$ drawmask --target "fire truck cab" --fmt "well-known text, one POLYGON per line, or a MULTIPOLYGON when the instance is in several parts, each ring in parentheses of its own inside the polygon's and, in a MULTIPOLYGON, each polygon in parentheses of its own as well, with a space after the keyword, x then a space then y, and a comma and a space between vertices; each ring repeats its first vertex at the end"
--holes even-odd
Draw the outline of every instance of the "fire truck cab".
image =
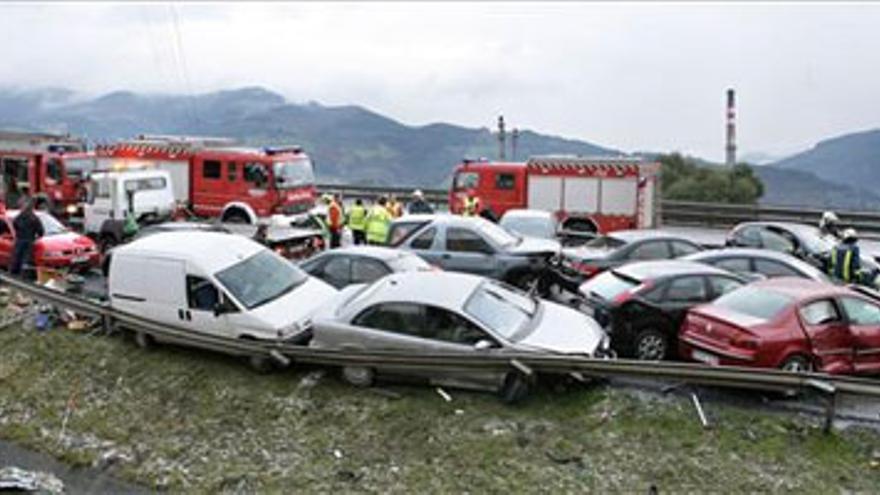
POLYGON ((76 212, 78 206, 85 198, 84 182, 87 176, 96 167, 95 154, 88 152, 85 141, 68 135, 7 131, 0 131, 0 190, 7 206, 16 208, 22 195, 31 195, 46 203, 53 215, 65 218, 76 212))
POLYGON ((287 146, 256 148, 237 147, 224 138, 205 138, 166 136, 142 136, 137 139, 95 149, 101 168, 113 170, 136 168, 155 168, 168 171, 171 175, 175 200, 197 216, 218 218, 225 222, 254 223, 261 217, 271 217, 278 223, 282 223, 285 216, 305 212, 315 204, 315 180, 311 159, 297 146, 287 146))
POLYGON ((465 199, 470 193, 479 198, 481 209, 489 208, 498 218, 511 208, 527 208, 548 211, 555 214, 563 230, 584 232, 603 233, 623 229, 658 227, 658 187, 660 164, 643 161, 639 158, 614 157, 540 156, 531 158, 526 162, 489 162, 485 159, 464 161, 456 167, 449 195, 450 210, 454 213, 463 212, 465 199))

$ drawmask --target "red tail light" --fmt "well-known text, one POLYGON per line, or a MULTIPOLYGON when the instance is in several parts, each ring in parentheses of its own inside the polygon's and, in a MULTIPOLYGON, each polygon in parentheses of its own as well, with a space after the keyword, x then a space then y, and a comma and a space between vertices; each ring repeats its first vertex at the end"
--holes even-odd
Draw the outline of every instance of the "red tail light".
POLYGON ((586 263, 580 262, 575 262, 571 264, 578 272, 589 277, 596 275, 601 269, 598 267, 590 265, 586 263))
POLYGON ((746 334, 739 334, 732 337, 731 342, 732 345, 741 349, 756 350, 758 349, 759 343, 754 337, 746 334))
POLYGON ((613 299, 613 303, 619 305, 625 303, 637 294, 643 291, 648 290, 653 286, 652 281, 646 281, 641 284, 625 291, 618 295, 613 299))

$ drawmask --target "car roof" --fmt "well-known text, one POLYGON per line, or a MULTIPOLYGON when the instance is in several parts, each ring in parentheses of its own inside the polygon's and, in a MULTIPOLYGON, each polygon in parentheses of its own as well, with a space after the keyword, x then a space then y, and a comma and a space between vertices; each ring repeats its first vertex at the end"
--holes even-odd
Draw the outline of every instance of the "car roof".
POLYGON ((664 278, 673 276, 694 275, 708 275, 717 274, 737 277, 728 271, 705 264, 694 261, 689 261, 677 259, 673 260, 663 260, 636 262, 627 264, 619 268, 613 269, 614 272, 639 280, 664 278))
POLYGON ((369 293, 364 300, 358 301, 358 307, 366 303, 373 304, 381 302, 408 302, 441 307, 455 311, 461 311, 465 303, 477 287, 481 285, 486 279, 475 275, 453 272, 432 271, 428 272, 405 272, 390 274, 378 280, 368 289, 369 293))
POLYGON ((418 256, 410 252, 386 247, 376 246, 348 246, 333 249, 325 252, 325 255, 350 255, 363 256, 376 259, 387 260, 397 258, 404 256, 418 256))
POLYGON ((393 224, 400 223, 417 221, 440 223, 448 225, 476 227, 485 223, 492 223, 487 220, 478 216, 466 216, 443 213, 437 214, 424 214, 406 215, 394 220, 393 224))
POLYGON ((661 230, 653 229, 633 229, 629 230, 620 230, 607 233, 606 236, 629 243, 647 239, 662 239, 681 240, 687 242, 692 242, 682 237, 682 236, 661 230))
POLYGON ((511 209, 506 211, 502 217, 502 219, 513 217, 526 218, 531 218, 550 219, 555 220, 553 213, 544 210, 528 209, 511 209))
POLYGON ((114 249, 114 255, 155 256, 186 260, 193 263, 211 273, 224 269, 262 251, 269 251, 261 245, 245 237, 219 232, 177 231, 175 232, 161 232, 138 239, 114 249))
POLYGON ((779 293, 784 294, 796 299, 809 299, 819 297, 830 297, 840 295, 854 295, 854 292, 843 286, 839 286, 825 282, 820 282, 809 279, 797 277, 779 277, 753 282, 753 286, 766 289, 779 293))
POLYGON ((784 222, 762 221, 756 221, 752 222, 743 222, 734 227, 735 230, 748 226, 769 227, 775 227, 793 232, 797 234, 814 234, 818 232, 818 227, 809 224, 794 222, 784 222))
POLYGON ((733 247, 728 248, 712 249, 686 255, 683 259, 696 261, 724 257, 755 257, 771 259, 790 264, 812 266, 793 256, 785 253, 768 249, 733 247))

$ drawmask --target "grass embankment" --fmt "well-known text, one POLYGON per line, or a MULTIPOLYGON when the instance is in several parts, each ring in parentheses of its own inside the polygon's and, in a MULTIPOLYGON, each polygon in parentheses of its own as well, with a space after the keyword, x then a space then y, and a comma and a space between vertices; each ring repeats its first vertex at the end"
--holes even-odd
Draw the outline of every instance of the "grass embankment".
POLYGON ((448 404, 430 388, 398 387, 399 399, 349 387, 330 373, 316 381, 315 372, 293 370, 258 376, 237 359, 167 346, 147 353, 121 338, 88 337, 60 329, 43 334, 11 327, 0 332, 0 437, 46 452, 73 464, 106 465, 117 475, 150 486, 185 492, 250 491, 289 492, 371 491, 380 492, 646 492, 652 484, 662 491, 714 491, 721 492, 788 491, 834 494, 842 490, 873 492, 880 488, 880 470, 876 467, 880 438, 875 432, 851 430, 824 435, 817 420, 712 405, 709 409, 715 427, 703 431, 690 402, 679 399, 646 399, 629 392, 599 387, 560 394, 542 392, 517 407, 504 406, 490 395, 450 391, 455 399, 448 404), (68 405, 74 403, 61 436, 68 405))

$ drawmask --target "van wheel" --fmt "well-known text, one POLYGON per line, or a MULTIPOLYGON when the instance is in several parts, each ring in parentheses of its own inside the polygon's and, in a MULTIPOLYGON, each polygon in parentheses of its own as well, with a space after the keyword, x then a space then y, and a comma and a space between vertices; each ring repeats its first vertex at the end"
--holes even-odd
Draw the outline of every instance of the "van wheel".
POLYGON ((360 388, 365 388, 373 385, 375 378, 375 372, 372 368, 357 366, 347 366, 342 368, 342 376, 345 381, 353 386, 360 388))
POLYGON ((507 404, 514 404, 522 401, 529 394, 529 384, 527 379, 523 374, 516 372, 512 372, 505 375, 504 383, 499 394, 502 401, 507 404))
POLYGON ((135 334, 135 342, 140 349, 149 350, 155 346, 155 339, 150 335, 142 331, 136 331, 135 334))

